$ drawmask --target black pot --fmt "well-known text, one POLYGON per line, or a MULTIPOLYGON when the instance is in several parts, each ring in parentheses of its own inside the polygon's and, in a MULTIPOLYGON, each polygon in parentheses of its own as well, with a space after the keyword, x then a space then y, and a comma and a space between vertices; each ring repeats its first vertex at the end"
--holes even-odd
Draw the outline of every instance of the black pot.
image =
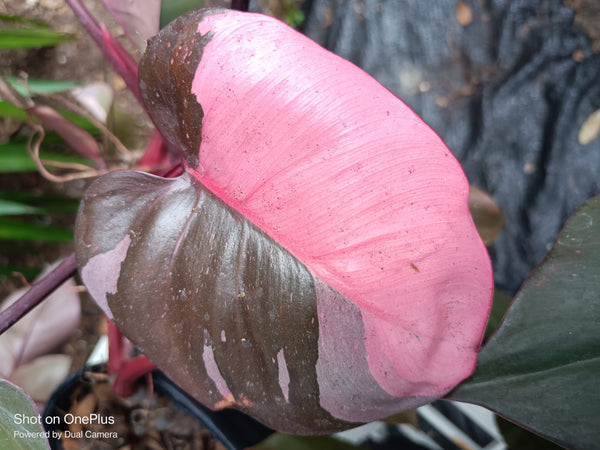
MULTIPOLYGON (((273 433, 273 431, 246 415, 236 410, 229 409, 218 411, 213 411, 203 406, 176 385, 160 371, 154 371, 152 378, 155 391, 171 399, 174 405, 188 413, 207 429, 227 448, 231 450, 242 449, 257 444, 273 433)), ((64 423, 56 424, 54 418, 61 416, 70 409, 71 394, 79 384, 88 382, 84 373, 95 372, 101 372, 100 366, 93 366, 71 374, 54 392, 46 404, 43 413, 43 422, 45 429, 50 435, 49 441, 51 450, 63 450, 60 440, 52 437, 57 431, 66 429, 64 423)))

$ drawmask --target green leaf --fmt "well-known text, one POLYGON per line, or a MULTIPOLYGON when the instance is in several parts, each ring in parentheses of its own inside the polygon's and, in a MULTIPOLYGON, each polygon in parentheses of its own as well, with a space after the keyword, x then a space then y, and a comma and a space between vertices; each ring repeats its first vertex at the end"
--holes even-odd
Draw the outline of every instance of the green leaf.
POLYGON ((8 118, 15 119, 23 121, 27 121, 27 113, 22 109, 17 107, 6 101, 0 100, 0 117, 4 118, 8 118))
POLYGON ((499 416, 495 416, 497 425, 509 449, 545 450, 559 450, 563 448, 523 428, 518 426, 511 422, 506 420, 499 416))
MULTIPOLYGON (((512 298, 503 292, 495 288, 494 292, 492 308, 488 321, 485 333, 485 339, 488 339, 493 333, 497 329, 511 304, 512 298)), ((1 199, 1 193, 0 196, 1 199)))
POLYGON ((45 27, 31 28, 9 28, 0 29, 0 50, 5 50, 23 48, 35 48, 51 46, 64 42, 73 41, 73 37, 50 29, 45 27))
POLYGON ((0 216, 7 215, 39 214, 44 212, 41 209, 17 202, 3 199, 0 198, 0 216))
MULTIPOLYGON (((25 172, 32 172, 37 171, 37 167, 35 163, 31 158, 27 150, 26 143, 20 140, 14 140, 4 144, 0 144, 0 173, 25 172)), ((70 156, 52 152, 40 151, 40 158, 43 160, 48 160, 64 162, 71 162, 90 165, 90 168, 93 168, 91 161, 85 158, 70 156)))
POLYGON ((191 9, 199 8, 204 6, 204 0, 172 0, 167 2, 165 1, 161 2, 160 24, 160 28, 162 28, 175 19, 191 9))
POLYGON ((0 403, 0 448, 12 449, 19 450, 23 449, 34 450, 40 449, 45 450, 49 448, 45 436, 45 432, 41 426, 39 416, 30 398, 18 387, 5 380, 0 380, 0 398, 3 400, 0 403))
POLYGON ((500 327, 481 351, 474 375, 449 395, 450 399, 480 404, 496 412, 502 416, 564 446, 575 449, 593 449, 600 440, 600 391, 598 387, 600 365, 600 195, 589 200, 570 219, 559 235, 551 251, 521 288, 500 327))
POLYGON ((49 194, 38 194, 27 192, 14 192, 0 191, 0 202, 4 200, 7 201, 22 203, 34 208, 35 208, 42 213, 73 213, 77 211, 79 204, 79 199, 49 194))
POLYGON ((14 220, 6 218, 0 217, 0 239, 22 240, 33 241, 58 242, 68 242, 73 240, 73 233, 69 230, 52 226, 47 226, 14 220))
POLYGON ((78 83, 71 81, 61 80, 57 81, 37 79, 27 79, 26 81, 18 77, 7 76, 3 78, 20 94, 27 97, 31 96, 33 94, 47 94, 63 92, 70 90, 78 86, 78 83))

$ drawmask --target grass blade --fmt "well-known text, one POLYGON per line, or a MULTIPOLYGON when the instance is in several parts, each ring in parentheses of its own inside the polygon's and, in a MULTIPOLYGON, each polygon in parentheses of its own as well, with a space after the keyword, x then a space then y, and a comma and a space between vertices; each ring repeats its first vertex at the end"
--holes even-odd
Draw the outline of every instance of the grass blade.
POLYGON ((14 215, 37 214, 42 214, 44 211, 38 208, 30 206, 29 205, 13 201, 2 199, 0 197, 0 216, 9 215, 14 215))
POLYGON ((69 230, 52 226, 47 226, 24 222, 2 217, 0 217, 0 240, 4 239, 33 241, 54 242, 68 242, 73 240, 73 232, 69 230))
POLYGON ((57 45, 57 44, 74 40, 74 37, 55 31, 45 27, 37 28, 8 28, 0 29, 0 50, 6 50, 22 48, 37 48, 57 45))

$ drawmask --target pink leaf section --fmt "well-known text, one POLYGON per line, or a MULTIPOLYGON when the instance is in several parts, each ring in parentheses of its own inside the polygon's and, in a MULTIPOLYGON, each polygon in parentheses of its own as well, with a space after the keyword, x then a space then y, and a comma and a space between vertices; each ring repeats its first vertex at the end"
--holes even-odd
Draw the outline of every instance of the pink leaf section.
POLYGON ((119 271, 114 269, 116 264, 118 268, 125 258, 125 256, 131 242, 131 238, 129 235, 122 239, 114 249, 102 254, 95 255, 81 271, 81 277, 91 295, 109 319, 113 320, 113 314, 108 305, 107 298, 107 294, 114 294, 117 290, 117 284, 119 275, 119 271))
POLYGON ((490 308, 493 282, 489 258, 468 211, 469 184, 460 166, 445 144, 413 111, 361 69, 327 51, 275 19, 255 14, 225 12, 207 15, 199 22, 198 33, 209 36, 191 87, 204 112, 198 167, 187 170, 218 196, 261 228, 312 270, 315 275, 355 303, 362 312, 368 367, 381 387, 394 396, 442 396, 472 372, 490 308))

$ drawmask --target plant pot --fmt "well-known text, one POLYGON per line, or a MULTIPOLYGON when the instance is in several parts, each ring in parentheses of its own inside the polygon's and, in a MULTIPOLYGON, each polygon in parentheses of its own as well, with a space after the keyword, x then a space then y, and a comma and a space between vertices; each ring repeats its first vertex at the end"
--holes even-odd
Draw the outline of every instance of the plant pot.
POLYGON ((152 372, 152 388, 146 390, 143 381, 137 394, 124 400, 114 395, 103 365, 84 367, 81 371, 72 374, 56 389, 48 401, 43 412, 43 423, 50 436, 50 446, 52 450, 69 450, 75 442, 95 440, 94 448, 117 448, 136 439, 149 439, 157 446, 157 435, 162 441, 163 448, 168 448, 187 440, 195 445, 185 448, 230 449, 240 449, 256 444, 274 432, 241 412, 233 410, 212 411, 197 402, 159 371, 152 372), (112 403, 97 401, 94 405, 94 397, 100 397, 105 395, 114 397, 117 401, 112 403), (113 411, 106 409, 108 403, 114 407, 113 411), (127 411, 128 404, 133 407, 127 411))

